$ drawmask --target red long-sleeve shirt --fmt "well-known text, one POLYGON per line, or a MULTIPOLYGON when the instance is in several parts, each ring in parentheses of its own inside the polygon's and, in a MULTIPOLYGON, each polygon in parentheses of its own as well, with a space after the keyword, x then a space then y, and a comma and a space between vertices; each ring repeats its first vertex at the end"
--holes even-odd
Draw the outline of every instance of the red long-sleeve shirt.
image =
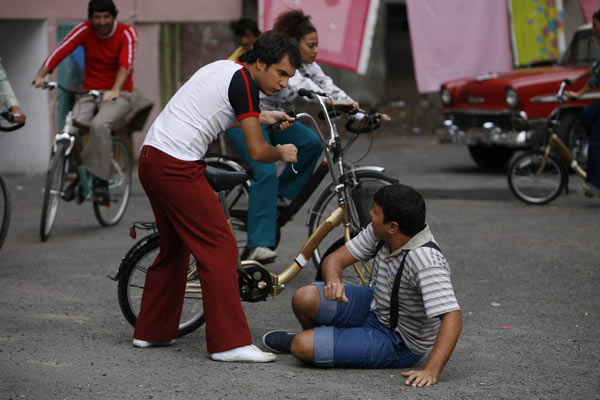
POLYGON ((51 71, 67 56, 76 49, 79 44, 83 46, 85 55, 84 90, 109 90, 113 87, 119 68, 126 68, 129 77, 121 90, 129 91, 133 90, 133 66, 137 44, 137 33, 134 27, 115 21, 115 25, 110 35, 106 37, 98 36, 91 22, 87 21, 81 23, 74 28, 48 57, 43 65, 51 71))

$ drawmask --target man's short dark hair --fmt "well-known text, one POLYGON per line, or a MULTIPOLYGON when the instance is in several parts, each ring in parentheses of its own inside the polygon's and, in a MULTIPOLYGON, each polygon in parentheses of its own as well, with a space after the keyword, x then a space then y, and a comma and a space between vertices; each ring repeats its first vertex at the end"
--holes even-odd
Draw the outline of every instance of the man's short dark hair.
POLYGON ((88 19, 91 20, 94 12, 109 12, 112 16, 116 18, 118 11, 115 5, 112 0, 90 0, 88 4, 88 19))
POLYGON ((593 15, 593 19, 594 19, 599 22, 600 22, 600 9, 596 11, 593 15))
POLYGON ((254 43, 252 49, 245 53, 240 60, 251 64, 259 60, 263 61, 267 64, 267 68, 271 65, 280 62, 286 54, 292 66, 299 68, 301 64, 301 58, 298 44, 296 40, 280 32, 274 30, 270 30, 261 35, 254 43))
POLYGON ((242 18, 238 20, 231 22, 230 27, 236 37, 240 37, 244 35, 248 31, 257 37, 260 36, 261 32, 258 28, 257 24, 254 20, 247 18, 242 18))
POLYGON ((397 223, 401 232, 406 235, 413 236, 425 228, 425 223, 426 209, 425 202, 421 194, 411 187, 403 184, 392 184, 381 188, 374 194, 374 203, 381 207, 384 215, 384 223, 395 222, 397 223))

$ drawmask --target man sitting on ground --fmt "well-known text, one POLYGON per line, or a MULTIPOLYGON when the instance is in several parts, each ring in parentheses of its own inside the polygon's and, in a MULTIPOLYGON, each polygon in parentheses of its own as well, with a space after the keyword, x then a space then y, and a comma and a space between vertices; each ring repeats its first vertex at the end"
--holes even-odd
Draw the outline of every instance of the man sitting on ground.
POLYGON ((370 225, 350 241, 326 258, 323 263, 323 282, 317 282, 296 290, 292 300, 293 310, 304 330, 296 335, 283 330, 269 332, 263 338, 264 345, 273 351, 282 353, 289 352, 304 362, 323 367, 389 368, 406 368, 414 366, 426 352, 431 352, 424 369, 404 372, 406 385, 420 387, 434 385, 440 372, 452 353, 462 329, 461 313, 450 279, 450 268, 425 222, 425 202, 420 194, 408 186, 397 184, 383 187, 375 194, 370 225), (341 281, 343 269, 356 262, 374 259, 375 286, 371 287, 344 286, 341 281))

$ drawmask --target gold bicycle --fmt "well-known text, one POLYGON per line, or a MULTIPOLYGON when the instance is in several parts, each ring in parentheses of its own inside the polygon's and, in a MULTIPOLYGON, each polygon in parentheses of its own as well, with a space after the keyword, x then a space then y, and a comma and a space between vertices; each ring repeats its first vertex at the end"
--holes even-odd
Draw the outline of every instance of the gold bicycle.
MULTIPOLYGON (((566 98, 565 89, 571 82, 565 79, 560 85, 557 95, 558 108, 548 120, 546 134, 541 148, 529 151, 516 158, 511 164, 508 170, 508 181, 510 189, 517 198, 529 204, 540 205, 549 203, 568 188, 569 168, 573 170, 582 179, 586 179, 586 172, 579 164, 576 157, 573 153, 558 136, 555 131, 559 124, 562 107, 566 98), (554 148, 562 158, 559 157, 552 152, 554 148)), ((581 151, 585 153, 585 145, 581 145, 581 151)))

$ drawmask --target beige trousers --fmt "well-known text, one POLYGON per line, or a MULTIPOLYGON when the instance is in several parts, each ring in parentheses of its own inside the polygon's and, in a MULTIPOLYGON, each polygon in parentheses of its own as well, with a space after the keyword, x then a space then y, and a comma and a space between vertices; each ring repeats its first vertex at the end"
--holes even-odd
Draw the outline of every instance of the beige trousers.
POLYGON ((114 100, 106 102, 97 99, 90 95, 84 95, 78 98, 74 106, 73 113, 75 121, 90 127, 90 137, 82 152, 82 157, 83 163, 88 172, 101 179, 108 181, 111 165, 112 130, 116 125, 131 109, 131 92, 121 92, 118 98, 114 100))

